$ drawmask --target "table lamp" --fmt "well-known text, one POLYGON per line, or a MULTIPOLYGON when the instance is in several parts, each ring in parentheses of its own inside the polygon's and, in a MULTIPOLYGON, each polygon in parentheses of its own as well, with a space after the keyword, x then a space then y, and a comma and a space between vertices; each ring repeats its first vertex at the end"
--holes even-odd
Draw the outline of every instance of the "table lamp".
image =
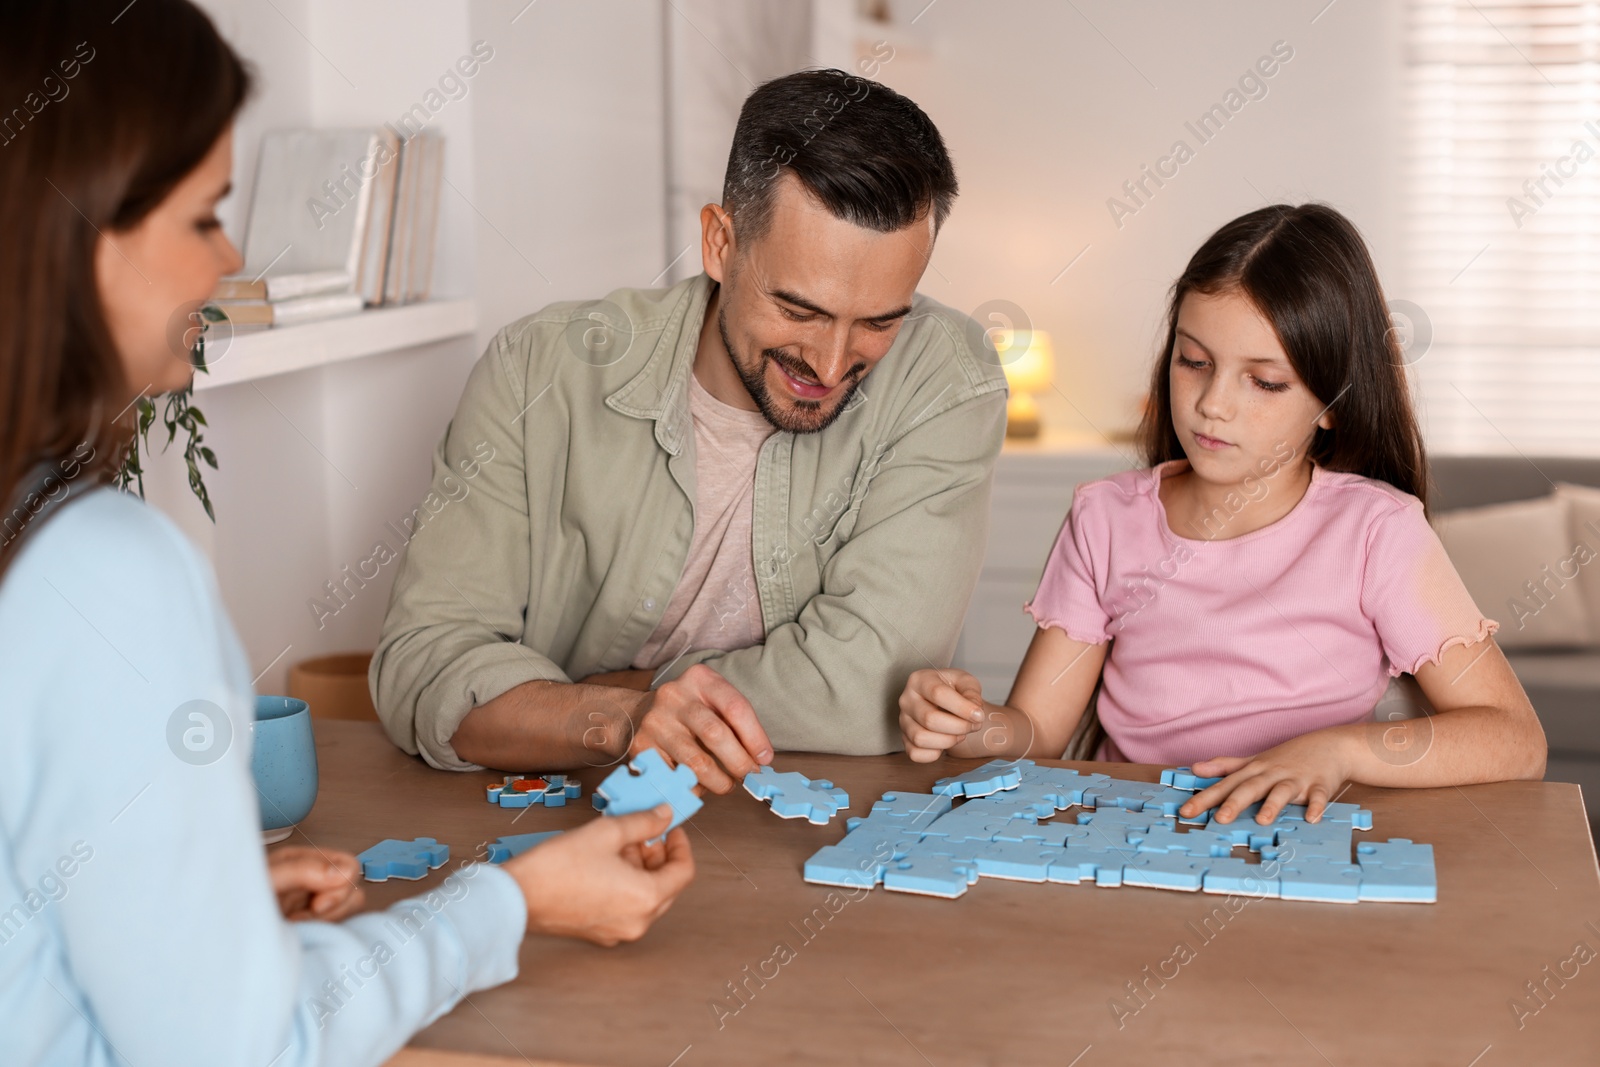
POLYGON ((1053 349, 1049 335, 1043 330, 1006 329, 994 331, 993 340, 1010 388, 1010 395, 1007 406, 1007 437, 1030 438, 1039 436, 1041 429, 1039 406, 1033 395, 1047 389, 1052 383, 1054 363, 1053 349))

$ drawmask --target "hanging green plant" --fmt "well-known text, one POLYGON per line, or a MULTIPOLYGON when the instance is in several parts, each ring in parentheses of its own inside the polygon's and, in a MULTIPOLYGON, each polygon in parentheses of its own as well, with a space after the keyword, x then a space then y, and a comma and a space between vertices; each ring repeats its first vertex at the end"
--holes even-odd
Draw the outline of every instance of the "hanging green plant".
MULTIPOLYGON (((186 432, 185 458, 190 488, 214 524, 215 515, 199 465, 202 461, 214 470, 218 468, 216 457, 210 448, 203 445, 202 427, 207 425, 203 412, 192 405, 193 379, 183 390, 165 394, 165 402, 161 417, 168 434, 162 453, 173 443, 180 428, 186 432)), ((118 487, 127 490, 134 486, 140 498, 144 497, 142 454, 150 455, 149 431, 156 419, 158 398, 140 397, 137 401, 137 421, 136 430, 115 480, 118 487)), ((212 323, 227 321, 225 312, 208 303, 200 308, 201 328, 190 354, 192 364, 198 373, 208 373, 205 361, 206 331, 212 323)))

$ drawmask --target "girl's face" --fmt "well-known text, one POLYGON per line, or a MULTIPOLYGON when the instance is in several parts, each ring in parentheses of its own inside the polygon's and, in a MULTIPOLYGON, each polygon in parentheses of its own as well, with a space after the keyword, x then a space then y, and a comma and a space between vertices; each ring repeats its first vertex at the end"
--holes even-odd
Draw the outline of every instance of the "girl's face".
POLYGON ((193 376, 188 351, 196 336, 187 316, 214 292, 221 276, 239 269, 243 261, 215 218, 215 206, 230 189, 232 150, 231 126, 217 141, 199 165, 176 184, 170 193, 133 228, 102 233, 95 248, 96 278, 105 318, 133 394, 125 399, 183 389, 193 376))
POLYGON ((1196 475, 1209 483, 1234 484, 1273 473, 1284 465, 1299 466, 1316 428, 1332 428, 1333 418, 1326 405, 1310 392, 1294 370, 1270 323, 1241 291, 1227 290, 1215 294, 1189 293, 1182 300, 1169 370, 1173 426, 1196 475))

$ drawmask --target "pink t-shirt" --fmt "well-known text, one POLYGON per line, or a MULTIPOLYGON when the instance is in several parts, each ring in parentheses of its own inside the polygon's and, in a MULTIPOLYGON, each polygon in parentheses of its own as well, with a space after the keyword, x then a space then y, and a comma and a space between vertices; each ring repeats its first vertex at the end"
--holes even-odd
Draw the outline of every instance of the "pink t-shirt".
POLYGON ((1195 540, 1172 533, 1156 488, 1161 477, 1186 470, 1187 460, 1174 460, 1151 470, 1127 472, 1079 486, 1034 598, 1024 607, 1041 627, 1055 626, 1082 643, 1111 641, 1097 710, 1110 741, 1100 758, 1177 765, 1225 755, 1251 756, 1308 731, 1360 721, 1370 714, 1392 676, 1413 672, 1454 644, 1473 644, 1499 628, 1479 613, 1414 497, 1383 482, 1314 466, 1306 494, 1288 514, 1266 527, 1231 539, 1195 540))

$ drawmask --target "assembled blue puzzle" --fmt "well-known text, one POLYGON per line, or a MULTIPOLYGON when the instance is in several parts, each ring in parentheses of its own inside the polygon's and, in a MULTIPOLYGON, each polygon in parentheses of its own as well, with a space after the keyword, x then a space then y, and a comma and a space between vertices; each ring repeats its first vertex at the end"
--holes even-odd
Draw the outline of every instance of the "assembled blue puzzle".
POLYGON ((547 831, 523 834, 503 836, 487 846, 487 861, 491 864, 500 864, 528 850, 543 841, 560 835, 564 831, 547 831))
POLYGON ((409 841, 386 839, 359 854, 357 858, 361 865, 363 876, 367 881, 380 882, 393 878, 414 880, 423 878, 431 870, 441 866, 449 859, 449 848, 432 838, 422 837, 409 841))
POLYGON ((813 780, 796 772, 778 772, 770 766, 765 766, 745 776, 743 783, 746 790, 759 800, 770 800, 773 813, 784 818, 805 818, 813 824, 822 825, 828 823, 836 813, 849 807, 849 795, 824 779, 813 780))
MULTIPOLYGON (((692 790, 699 783, 694 771, 683 763, 669 770, 660 752, 654 749, 646 749, 637 755, 627 767, 618 767, 596 788, 594 804, 607 816, 618 816, 651 809, 664 802, 671 804, 673 812, 668 831, 684 822, 702 807, 702 801, 692 790)), ((653 840, 663 840, 664 835, 653 840)))
POLYGON ((547 807, 565 806, 567 799, 581 796, 581 784, 561 774, 540 775, 507 775, 500 784, 487 787, 486 793, 488 802, 504 808, 525 808, 540 804, 547 807))
POLYGON ((889 792, 864 817, 847 819, 845 838, 818 851, 805 863, 804 880, 819 884, 889 890, 958 898, 981 876, 1036 882, 1144 887, 1302 901, 1432 903, 1438 899, 1432 846, 1401 839, 1355 843, 1354 831, 1372 829, 1372 813, 1353 804, 1330 804, 1317 824, 1306 821, 1306 806, 1289 804, 1269 825, 1254 822, 1260 804, 1248 806, 1231 824, 1212 823, 1209 811, 1188 820, 1177 815, 1183 801, 1217 781, 1181 768, 1163 771, 1159 783, 1133 782, 1023 761, 996 760, 974 770, 936 782, 930 794, 889 792), (1075 805, 1084 808, 1071 823, 1039 822, 1075 805), (1236 847, 1260 854, 1259 864, 1232 853, 1236 847))

